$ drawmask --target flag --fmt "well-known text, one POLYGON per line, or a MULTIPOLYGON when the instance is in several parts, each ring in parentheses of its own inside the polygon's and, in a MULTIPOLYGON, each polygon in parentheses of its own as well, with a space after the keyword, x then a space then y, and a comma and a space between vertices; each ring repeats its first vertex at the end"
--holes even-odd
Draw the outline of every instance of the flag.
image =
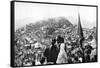
POLYGON ((81 24, 80 15, 78 15, 78 27, 77 34, 81 40, 82 38, 83 40, 83 32, 81 24))
POLYGON ((79 43, 81 47, 82 51, 82 59, 83 61, 81 62, 85 62, 84 53, 84 49, 82 45, 83 39, 84 39, 83 34, 83 32, 81 24, 80 15, 78 15, 78 29, 77 33, 79 37, 79 43))

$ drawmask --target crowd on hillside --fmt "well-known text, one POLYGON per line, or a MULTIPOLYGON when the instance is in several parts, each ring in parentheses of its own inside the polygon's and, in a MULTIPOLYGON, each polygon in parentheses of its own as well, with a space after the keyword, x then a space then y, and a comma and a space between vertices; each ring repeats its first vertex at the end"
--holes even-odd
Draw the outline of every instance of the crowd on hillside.
POLYGON ((31 38, 25 38, 24 40, 21 38, 15 39, 15 44, 14 49, 15 55, 14 59, 15 57, 14 62, 15 60, 15 66, 28 66, 41 65, 52 64, 56 64, 69 63, 67 64, 74 63, 79 63, 92 62, 96 62, 97 60, 97 42, 96 44, 97 40, 95 39, 95 35, 94 37, 92 33, 90 34, 88 34, 85 38, 84 36, 84 40, 82 40, 81 44, 79 39, 79 37, 77 34, 75 38, 69 36, 67 37, 59 35, 58 35, 55 37, 50 39, 49 42, 50 40, 50 44, 48 47, 47 45, 42 43, 35 39, 31 40, 31 38))
POLYGON ((81 37, 77 34, 78 32, 78 31, 77 25, 74 25, 69 21, 65 18, 58 18, 56 19, 52 19, 41 21, 39 21, 43 23, 41 23, 37 22, 36 24, 32 24, 26 25, 26 26, 16 30, 15 34, 14 47, 14 66, 32 66, 39 65, 56 64, 61 64, 65 63, 69 64, 74 63, 81 63, 92 62, 96 62, 97 60, 97 40, 96 31, 96 27, 95 27, 92 29, 86 28, 82 28, 82 30, 78 30, 81 31, 82 31, 83 35, 83 37, 81 37))

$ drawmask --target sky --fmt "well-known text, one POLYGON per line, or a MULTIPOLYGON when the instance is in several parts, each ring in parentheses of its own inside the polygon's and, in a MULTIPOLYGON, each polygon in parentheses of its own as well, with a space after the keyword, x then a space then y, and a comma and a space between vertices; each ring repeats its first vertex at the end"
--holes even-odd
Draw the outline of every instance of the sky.
POLYGON ((78 24, 78 14, 80 14, 81 23, 83 28, 91 28, 95 26, 96 26, 96 7, 93 7, 79 6, 63 5, 46 4, 34 3, 28 3, 16 2, 15 5, 15 30, 24 26, 27 24, 31 23, 35 23, 36 21, 45 20, 49 18, 65 17, 66 18, 70 21, 71 21, 72 24, 78 24))

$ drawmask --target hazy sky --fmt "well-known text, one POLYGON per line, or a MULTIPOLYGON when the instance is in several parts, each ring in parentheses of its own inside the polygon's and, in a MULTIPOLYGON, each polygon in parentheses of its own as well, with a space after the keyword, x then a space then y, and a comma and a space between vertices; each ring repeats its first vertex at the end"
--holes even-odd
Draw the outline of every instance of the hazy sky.
POLYGON ((56 5, 52 4, 54 5, 49 4, 45 4, 33 3, 28 3, 16 2, 15 5, 15 30, 27 24, 36 22, 37 21, 41 20, 45 20, 49 18, 61 17, 65 17, 74 24, 77 24, 78 22, 78 13, 80 13, 80 17, 82 26, 88 28, 93 28, 91 27, 96 26, 96 8, 94 7, 89 7, 79 6, 63 5, 56 5))

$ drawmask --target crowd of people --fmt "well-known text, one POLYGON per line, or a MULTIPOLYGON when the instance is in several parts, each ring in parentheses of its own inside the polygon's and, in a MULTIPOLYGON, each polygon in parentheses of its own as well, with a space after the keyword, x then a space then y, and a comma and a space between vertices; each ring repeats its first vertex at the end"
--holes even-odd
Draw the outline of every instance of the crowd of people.
POLYGON ((47 45, 42 45, 42 44, 35 40, 34 43, 27 44, 23 46, 22 47, 23 43, 22 44, 21 40, 16 40, 15 53, 16 51, 15 55, 16 53, 15 58, 15 66, 30 66, 39 65, 52 64, 56 64, 69 63, 67 64, 72 63, 79 63, 92 62, 96 62, 97 60, 97 46, 95 38, 91 35, 85 40, 81 42, 83 43, 81 45, 80 42, 78 39, 77 37, 77 39, 73 41, 69 41, 65 39, 65 38, 60 35, 59 35, 56 37, 51 39, 51 45, 48 47, 45 46, 47 45))
POLYGON ((74 26, 64 18, 65 19, 59 19, 61 20, 56 22, 58 23, 55 24, 56 21, 55 20, 53 25, 53 22, 52 25, 48 25, 48 24, 53 21, 53 20, 47 21, 49 23, 46 25, 44 25, 40 27, 39 23, 38 25, 37 26, 32 26, 32 23, 29 27, 29 25, 25 28, 20 29, 15 32, 15 36, 14 55, 14 66, 22 66, 20 67, 27 66, 43 65, 54 64, 61 64, 68 63, 66 64, 78 63, 95 62, 97 61, 97 43, 96 28, 90 29, 83 29, 83 38, 82 38, 78 35, 77 34, 77 26, 74 26), (38 26, 39 25, 39 29, 38 26))

